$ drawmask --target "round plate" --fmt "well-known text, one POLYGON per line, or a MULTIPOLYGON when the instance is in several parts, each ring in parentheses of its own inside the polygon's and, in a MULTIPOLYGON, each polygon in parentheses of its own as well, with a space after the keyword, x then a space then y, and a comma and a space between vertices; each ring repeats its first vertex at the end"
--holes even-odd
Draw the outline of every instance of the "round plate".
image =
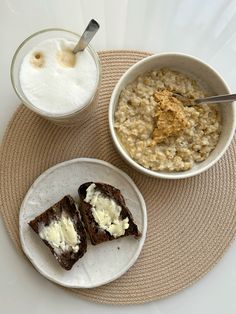
POLYGON ((145 239, 147 226, 146 207, 142 196, 135 184, 125 173, 108 163, 97 159, 82 158, 78 158, 58 164, 44 172, 33 184, 29 190, 21 206, 19 220, 21 244, 25 253, 37 270, 44 276, 50 280, 66 287, 81 288, 90 288, 99 286, 115 280, 123 274, 134 264, 140 253, 145 239), (28 222, 44 211, 58 201, 67 194, 70 194, 77 202, 78 198, 78 187, 83 183, 88 181, 101 182, 109 184, 120 189, 125 199, 127 205, 133 215, 134 220, 142 234, 138 240, 131 236, 107 242, 94 246, 88 241, 88 246, 87 253, 80 259, 77 262, 70 271, 64 270, 58 263, 47 247, 41 240, 37 234, 29 227, 28 222))

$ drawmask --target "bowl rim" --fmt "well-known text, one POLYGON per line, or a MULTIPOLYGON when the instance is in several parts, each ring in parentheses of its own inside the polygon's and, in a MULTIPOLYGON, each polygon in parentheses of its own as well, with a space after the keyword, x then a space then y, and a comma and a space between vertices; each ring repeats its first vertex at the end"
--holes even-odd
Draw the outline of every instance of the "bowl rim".
POLYGON ((183 57, 199 63, 211 70, 216 77, 217 75, 227 92, 232 93, 228 85, 218 71, 204 61, 197 57, 187 54, 183 53, 171 52, 165 52, 163 53, 156 53, 150 56, 144 58, 137 62, 133 65, 121 76, 113 90, 110 100, 109 104, 108 115, 109 128, 112 139, 115 146, 125 161, 134 168, 143 174, 151 176, 155 178, 170 179, 182 179, 192 177, 201 173, 207 170, 211 167, 223 156, 230 144, 233 138, 236 126, 236 109, 233 101, 231 104, 233 113, 233 126, 231 129, 230 134, 225 143, 224 148, 219 152, 218 156, 204 166, 198 169, 188 172, 180 171, 182 172, 160 172, 148 169, 142 166, 132 159, 122 146, 119 141, 113 126, 113 108, 116 106, 115 99, 122 83, 124 79, 128 76, 143 63, 147 63, 151 60, 165 56, 176 57, 183 57))

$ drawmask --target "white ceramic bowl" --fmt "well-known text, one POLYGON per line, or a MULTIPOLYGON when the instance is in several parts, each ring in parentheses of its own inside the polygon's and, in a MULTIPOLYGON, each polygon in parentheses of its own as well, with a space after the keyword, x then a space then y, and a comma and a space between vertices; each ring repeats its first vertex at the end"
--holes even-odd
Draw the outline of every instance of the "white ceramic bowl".
POLYGON ((217 145, 208 158, 204 161, 194 165, 192 169, 186 171, 176 172, 169 172, 153 171, 142 166, 132 159, 120 142, 113 126, 114 119, 114 115, 121 91, 127 84, 135 80, 137 76, 148 71, 165 67, 185 73, 191 77, 201 82, 213 95, 230 93, 230 90, 223 78, 211 67, 197 58, 185 54, 175 53, 163 53, 148 57, 138 62, 126 71, 120 79, 114 89, 111 98, 109 106, 109 126, 114 145, 125 161, 126 161, 133 167, 144 174, 157 178, 178 179, 190 177, 199 174, 213 166, 223 155, 228 147, 234 135, 236 118, 236 112, 235 105, 232 103, 219 104, 222 117, 222 131, 217 145))

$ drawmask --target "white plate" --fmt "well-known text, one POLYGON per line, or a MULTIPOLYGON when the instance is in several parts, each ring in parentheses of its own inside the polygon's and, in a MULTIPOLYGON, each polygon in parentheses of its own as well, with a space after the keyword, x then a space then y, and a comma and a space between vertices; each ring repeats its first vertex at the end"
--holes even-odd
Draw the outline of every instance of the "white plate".
POLYGON ((90 288, 99 286, 115 280, 123 274, 134 264, 140 253, 145 239, 147 226, 146 207, 142 196, 135 184, 125 173, 108 163, 97 159, 79 158, 58 164, 44 172, 33 184, 25 197, 20 209, 19 225, 20 229, 20 236, 22 247, 25 253, 37 270, 44 276, 50 280, 66 287, 81 288, 90 288), (120 189, 138 227, 142 234, 139 240, 131 236, 103 243, 93 247, 88 240, 88 247, 87 252, 73 267, 70 271, 63 270, 47 247, 33 230, 29 227, 28 222, 44 211, 62 198, 64 195, 69 194, 76 200, 78 200, 78 187, 83 183, 89 181, 102 182, 110 184, 120 189))

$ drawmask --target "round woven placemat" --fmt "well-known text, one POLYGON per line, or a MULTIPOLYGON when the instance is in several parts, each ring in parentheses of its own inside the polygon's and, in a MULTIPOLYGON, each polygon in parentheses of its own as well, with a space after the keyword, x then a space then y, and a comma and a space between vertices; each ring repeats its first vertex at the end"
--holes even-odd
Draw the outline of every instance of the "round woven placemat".
POLYGON ((145 57, 146 53, 127 51, 111 51, 100 53, 103 75, 98 108, 92 118, 79 127, 73 128, 67 128, 59 127, 43 119, 21 105, 15 113, 7 129, 1 148, 0 184, 1 188, 0 202, 2 214, 8 231, 17 249, 20 250, 18 226, 18 215, 20 206, 24 196, 32 183, 44 170, 57 163, 77 157, 93 157, 107 161, 127 172, 133 179, 143 194, 146 202, 148 214, 148 229, 147 238, 142 252, 137 262, 126 274, 119 279, 107 285, 93 289, 70 289, 75 293, 86 298, 97 302, 119 304, 142 303, 158 299, 177 292, 193 283, 211 269, 222 256, 236 234, 236 196, 235 192, 236 182, 235 164, 236 158, 236 144, 235 140, 224 156, 216 165, 206 172, 193 178, 182 180, 159 180, 144 176, 129 167, 119 156, 112 144, 108 129, 108 109, 109 99, 113 88, 122 73, 132 64, 145 57))

